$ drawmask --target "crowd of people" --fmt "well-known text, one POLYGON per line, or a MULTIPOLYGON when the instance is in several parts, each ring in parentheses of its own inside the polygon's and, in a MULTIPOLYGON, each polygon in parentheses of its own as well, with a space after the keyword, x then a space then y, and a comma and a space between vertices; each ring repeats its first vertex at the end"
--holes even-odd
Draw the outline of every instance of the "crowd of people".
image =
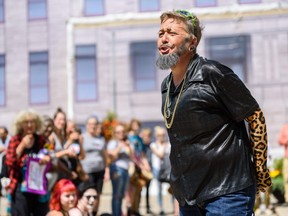
POLYGON ((64 111, 58 108, 52 118, 46 115, 42 116, 32 110, 23 110, 16 117, 13 126, 13 131, 10 135, 6 127, 0 127, 1 142, 0 147, 2 165, 1 177, 9 180, 9 184, 5 185, 2 191, 7 193, 9 205, 7 215, 59 216, 74 215, 88 216, 97 215, 99 208, 104 181, 111 180, 112 190, 111 208, 107 208, 107 212, 113 216, 132 215, 140 215, 139 208, 142 188, 146 186, 146 207, 147 213, 152 213, 149 201, 149 184, 154 177, 157 181, 160 215, 164 215, 162 196, 162 183, 158 178, 162 160, 170 151, 170 144, 167 140, 166 129, 157 125, 155 129, 147 128, 141 128, 141 122, 135 119, 127 123, 120 122, 114 126, 112 137, 108 140, 104 137, 102 124, 97 117, 92 115, 87 118, 85 129, 80 129, 74 121, 67 119, 64 111), (126 205, 121 205, 124 199, 126 205), (110 213, 108 209, 113 209, 110 213))
MULTIPOLYGON (((169 190, 177 200, 173 198, 175 215, 186 216, 195 215, 199 216, 210 215, 253 215, 255 200, 260 192, 269 192, 272 183, 267 163, 268 142, 265 118, 261 108, 246 86, 230 68, 216 61, 204 58, 197 53, 197 47, 201 39, 203 29, 197 16, 185 10, 165 11, 161 16, 157 42, 159 54, 156 64, 159 69, 172 71, 161 83, 162 103, 162 112, 166 129, 158 126, 152 131, 148 128, 141 128, 141 123, 133 118, 129 124, 119 123, 113 127, 112 138, 107 140, 102 134, 102 125, 95 116, 90 116, 87 121, 85 132, 82 132, 72 120, 67 120, 64 110, 58 109, 52 119, 48 116, 40 116, 32 110, 22 111, 16 119, 14 126, 14 133, 9 142, 1 137, 2 146, 0 150, 2 161, 2 176, 7 177, 10 181, 7 187, 12 216, 24 215, 43 216, 57 216, 76 215, 86 216, 97 215, 104 181, 110 179, 112 186, 111 212, 113 216, 132 215, 139 215, 139 206, 142 188, 146 186, 146 201, 147 213, 151 213, 149 198, 149 186, 153 176, 158 182, 158 200, 160 215, 164 214, 162 194, 162 182, 169 182, 170 186, 169 190), (125 198, 125 210, 122 202, 125 198)), ((283 133, 279 140, 280 144, 285 146, 286 153, 284 163, 285 177, 287 181, 287 133, 283 133)), ((2 126, 0 133, 7 137, 8 131, 2 126)))

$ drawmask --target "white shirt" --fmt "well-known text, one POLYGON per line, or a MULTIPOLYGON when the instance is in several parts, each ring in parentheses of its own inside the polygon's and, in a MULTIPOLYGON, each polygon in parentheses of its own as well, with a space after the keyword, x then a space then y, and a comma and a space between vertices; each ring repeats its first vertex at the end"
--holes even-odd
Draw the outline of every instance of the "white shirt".
MULTIPOLYGON (((162 144, 154 142, 150 144, 150 148, 153 149, 153 148, 157 149, 157 150, 165 153, 166 154, 170 154, 171 148, 171 144, 169 143, 162 144)), ((152 150, 151 160, 152 162, 152 168, 156 170, 160 170, 161 160, 152 150)))

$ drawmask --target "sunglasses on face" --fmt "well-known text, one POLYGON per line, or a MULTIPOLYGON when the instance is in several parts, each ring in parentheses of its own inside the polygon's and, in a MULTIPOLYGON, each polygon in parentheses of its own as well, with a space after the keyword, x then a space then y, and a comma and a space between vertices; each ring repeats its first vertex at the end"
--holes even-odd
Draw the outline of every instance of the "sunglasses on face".
POLYGON ((94 200, 99 196, 95 195, 88 195, 86 196, 85 196, 88 201, 93 197, 94 200))

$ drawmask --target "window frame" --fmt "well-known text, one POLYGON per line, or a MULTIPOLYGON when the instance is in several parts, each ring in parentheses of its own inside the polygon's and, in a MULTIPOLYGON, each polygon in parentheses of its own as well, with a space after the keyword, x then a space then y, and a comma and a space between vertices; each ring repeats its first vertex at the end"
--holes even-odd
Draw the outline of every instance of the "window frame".
POLYGON ((27 17, 29 21, 45 20, 48 18, 48 7, 47 0, 27 0, 27 17), (30 6, 34 4, 37 3, 35 4, 40 3, 44 3, 45 11, 44 9, 45 14, 43 16, 39 17, 31 17, 30 14, 30 10, 31 10, 30 6))
POLYGON ((155 44, 155 51, 153 48, 155 54, 154 56, 156 61, 157 55, 157 42, 155 41, 149 40, 147 41, 141 41, 131 42, 130 45, 129 49, 130 51, 130 62, 131 73, 133 80, 133 88, 134 92, 140 93, 151 92, 156 91, 158 86, 157 84, 158 82, 157 69, 155 63, 156 62, 151 62, 151 65, 153 65, 154 71, 150 79, 148 78, 146 78, 146 80, 150 80, 151 78, 154 82, 154 84, 153 89, 145 90, 141 90, 137 88, 137 81, 145 80, 145 78, 144 79, 140 77, 140 79, 137 75, 136 68, 140 68, 136 65, 135 60, 136 55, 137 57, 137 51, 132 49, 133 45, 140 44, 149 44, 147 43, 155 44))
POLYGON ((75 101, 80 103, 87 102, 93 102, 98 101, 99 95, 98 75, 98 70, 97 51, 97 45, 95 44, 80 44, 75 46, 75 68, 74 73, 75 77, 74 82, 75 86, 74 95, 75 101), (84 81, 80 81, 79 82, 77 72, 78 74, 77 67, 77 63, 79 59, 85 59, 85 60, 89 59, 93 59, 94 66, 95 72, 94 70, 95 75, 95 79, 94 80, 88 79, 84 81), (78 84, 81 83, 95 83, 95 98, 91 99, 80 99, 78 96, 78 84), (77 54, 77 47, 94 47, 94 54, 93 56, 88 54, 77 54))
POLYGON ((262 0, 238 0, 238 4, 257 4, 262 2, 262 0), (248 1, 246 2, 241 2, 243 1, 248 1))
POLYGON ((215 2, 213 3, 202 4, 200 3, 201 1, 204 2, 201 0, 194 0, 195 7, 201 7, 199 8, 204 7, 214 7, 218 5, 218 4, 217 0, 212 0, 215 2))
POLYGON ((157 8, 153 9, 144 9, 142 8, 142 4, 143 2, 147 2, 147 0, 139 0, 138 2, 139 8, 139 12, 150 12, 159 11, 161 7, 161 1, 159 0, 155 0, 153 1, 157 1, 157 8))
POLYGON ((105 15, 105 1, 103 0, 84 0, 83 15, 85 16, 89 16, 87 17, 92 16, 101 16, 105 15), (103 6, 102 11, 102 13, 87 13, 86 9, 87 5, 87 1, 101 1, 103 6))
MULTIPOLYGON (((251 43, 251 39, 250 35, 243 34, 239 35, 235 35, 217 36, 209 37, 205 39, 205 45, 211 48, 207 49, 207 56, 212 59, 218 61, 232 69, 235 74, 245 83, 249 83, 248 76, 248 71, 249 61, 250 55, 249 46, 251 43), (211 44, 213 39, 225 39, 226 37, 226 41, 230 39, 237 38, 241 38, 239 39, 244 38, 245 42, 242 42, 245 44, 237 43, 241 46, 238 47, 244 48, 244 52, 243 56, 235 58, 235 57, 228 55, 224 57, 220 57, 218 58, 214 56, 213 55, 213 48, 212 50, 213 45, 211 44), (243 79, 236 73, 230 65, 232 65, 236 63, 244 63, 240 65, 244 66, 243 67, 243 79)), ((218 46, 221 45, 222 44, 218 44, 218 46)))
POLYGON ((28 83, 29 87, 28 86, 29 104, 32 105, 46 105, 50 103, 50 88, 49 69, 49 52, 47 51, 33 51, 29 52, 29 79, 28 83), (38 64, 45 64, 47 67, 47 77, 46 84, 33 84, 32 86, 31 79, 32 76, 31 71, 32 73, 31 69, 33 65, 37 65, 38 64), (41 86, 46 88, 47 90, 47 101, 43 102, 33 102, 32 95, 32 91, 33 87, 37 89, 37 88, 41 87, 41 86), (31 59, 31 55, 34 54, 47 54, 47 60, 39 60, 32 62, 31 59))

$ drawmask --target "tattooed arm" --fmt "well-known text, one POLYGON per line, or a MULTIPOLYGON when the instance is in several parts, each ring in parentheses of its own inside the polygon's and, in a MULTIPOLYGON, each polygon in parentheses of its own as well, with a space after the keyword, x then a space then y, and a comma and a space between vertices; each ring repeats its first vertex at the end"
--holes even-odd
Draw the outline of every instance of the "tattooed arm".
POLYGON ((267 167, 267 147, 268 149, 267 136, 266 125, 264 115, 260 108, 258 108, 254 113, 244 120, 248 121, 249 127, 249 131, 251 143, 253 151, 253 158, 256 171, 257 190, 257 194, 259 194, 259 191, 265 192, 267 188, 271 187, 271 180, 269 172, 269 170, 267 167))

